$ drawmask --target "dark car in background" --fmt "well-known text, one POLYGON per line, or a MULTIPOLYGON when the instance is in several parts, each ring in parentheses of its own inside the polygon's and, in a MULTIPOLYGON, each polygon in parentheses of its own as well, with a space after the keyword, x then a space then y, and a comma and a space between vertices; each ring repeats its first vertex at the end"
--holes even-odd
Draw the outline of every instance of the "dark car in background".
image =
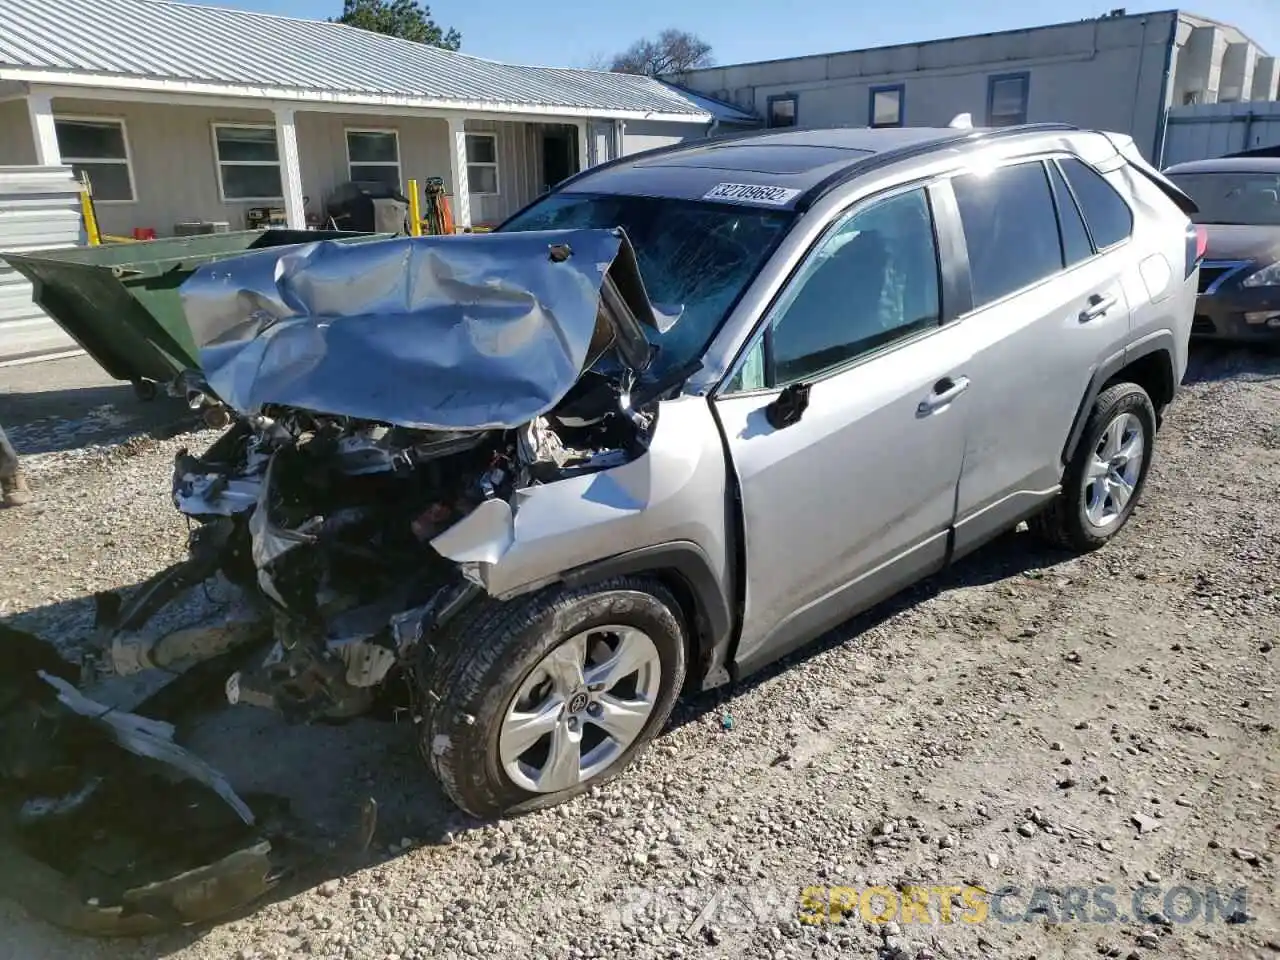
POLYGON ((1280 157, 1242 156, 1189 162, 1172 166, 1163 172, 1197 203, 1200 212, 1191 216, 1207 232, 1207 251, 1201 267, 1193 337, 1243 341, 1267 341, 1280 345, 1280 157))

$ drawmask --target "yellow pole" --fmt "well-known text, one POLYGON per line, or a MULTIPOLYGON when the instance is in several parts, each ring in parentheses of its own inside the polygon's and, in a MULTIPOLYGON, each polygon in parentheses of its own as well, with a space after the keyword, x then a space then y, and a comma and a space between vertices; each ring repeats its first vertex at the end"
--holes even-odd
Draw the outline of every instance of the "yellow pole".
POLYGON ((422 228, 418 183, 416 179, 410 179, 407 183, 407 187, 409 203, 410 235, 416 237, 422 235, 422 228))
POLYGON ((85 174, 82 179, 81 202, 82 212, 88 243, 94 246, 101 245, 102 240, 91 195, 91 188, 87 176, 85 174))

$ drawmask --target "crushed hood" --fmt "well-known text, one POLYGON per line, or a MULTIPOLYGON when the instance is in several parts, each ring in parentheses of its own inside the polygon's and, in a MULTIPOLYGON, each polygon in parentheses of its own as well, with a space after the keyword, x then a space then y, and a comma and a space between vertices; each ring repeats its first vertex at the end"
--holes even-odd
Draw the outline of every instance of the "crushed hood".
POLYGON ((181 298, 209 387, 226 404, 245 415, 272 403, 419 429, 468 430, 515 428, 551 410, 599 357, 612 347, 626 367, 642 371, 652 354, 643 327, 664 332, 674 321, 649 303, 629 239, 619 230, 583 229, 395 239, 354 244, 326 241, 258 252, 201 266, 181 287, 181 298))

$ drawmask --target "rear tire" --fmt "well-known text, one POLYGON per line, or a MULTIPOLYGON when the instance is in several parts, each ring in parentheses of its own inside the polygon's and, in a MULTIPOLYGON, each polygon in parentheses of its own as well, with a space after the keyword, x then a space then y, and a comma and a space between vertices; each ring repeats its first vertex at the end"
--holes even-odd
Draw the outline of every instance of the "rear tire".
POLYGON ((1148 393, 1135 383, 1115 383, 1098 395, 1076 450, 1064 474, 1061 492, 1045 510, 1029 520, 1029 530, 1050 544, 1078 552, 1093 551, 1108 542, 1125 526, 1143 491, 1153 455, 1158 418, 1148 393), (1142 458, 1134 464, 1134 453, 1142 458))
POLYGON ((684 682, 686 663, 685 633, 676 599, 657 581, 626 576, 583 589, 555 587, 509 602, 485 600, 456 618, 436 645, 436 659, 417 671, 428 709, 420 728, 421 752, 452 802, 480 819, 515 814, 560 804, 618 775, 665 725, 684 682), (587 656, 576 676, 572 662, 587 656), (631 673, 620 672, 633 662, 640 665, 631 673), (565 766, 553 761, 573 755, 565 766))

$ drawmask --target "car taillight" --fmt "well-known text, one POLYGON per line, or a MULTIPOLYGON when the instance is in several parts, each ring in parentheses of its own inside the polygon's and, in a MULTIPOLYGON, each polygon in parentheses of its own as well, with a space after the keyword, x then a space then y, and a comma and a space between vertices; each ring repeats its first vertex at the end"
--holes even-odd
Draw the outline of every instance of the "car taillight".
POLYGON ((1186 271, 1185 276, 1189 277, 1199 264, 1207 252, 1208 236, 1207 229, 1201 225, 1189 223, 1186 232, 1186 271))

